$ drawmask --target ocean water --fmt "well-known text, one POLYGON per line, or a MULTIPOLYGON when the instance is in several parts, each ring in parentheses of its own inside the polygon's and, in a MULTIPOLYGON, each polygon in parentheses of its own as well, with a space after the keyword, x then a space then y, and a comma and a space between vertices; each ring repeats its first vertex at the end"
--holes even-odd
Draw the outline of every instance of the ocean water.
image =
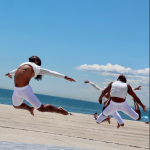
MULTIPOLYGON (((73 112, 77 113, 88 114, 93 115, 96 111, 99 115, 101 112, 103 107, 104 106, 99 104, 99 103, 80 100, 78 100, 67 98, 52 96, 37 94, 35 94, 43 104, 44 104, 48 103, 57 107, 61 106, 69 112, 73 112)), ((13 90, 9 90, 3 89, 0 88, 0 104, 12 105, 12 98, 13 90)), ((125 114, 119 111, 119 113, 123 119, 132 120, 134 120, 125 114)), ((142 109, 141 111, 141 116, 150 116, 150 112, 148 108, 144 113, 142 109)), ((143 119, 139 120, 145 122, 150 121, 147 119, 141 118, 143 119)))

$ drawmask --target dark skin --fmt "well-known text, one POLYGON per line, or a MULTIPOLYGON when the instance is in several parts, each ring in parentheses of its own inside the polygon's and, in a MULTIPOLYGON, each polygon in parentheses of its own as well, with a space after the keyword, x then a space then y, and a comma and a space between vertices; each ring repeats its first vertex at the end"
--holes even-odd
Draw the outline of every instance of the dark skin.
MULTIPOLYGON (((128 94, 132 96, 134 100, 135 98, 136 100, 141 107, 142 107, 144 112, 146 112, 146 105, 143 105, 139 98, 137 96, 134 92, 129 84, 127 84, 128 88, 128 94)), ((102 96, 103 98, 107 92, 110 92, 111 88, 111 86, 113 82, 112 81, 104 91, 103 89, 103 91, 99 98, 99 103, 101 103, 102 96)), ((125 99, 117 97, 111 97, 111 100, 117 103, 121 103, 125 101, 125 99)), ((119 79, 118 81, 120 81, 119 79)))
MULTIPOLYGON (((110 92, 108 92, 105 95, 106 98, 109 99, 110 98, 110 92)), ((140 90, 142 86, 138 86, 138 87, 134 88, 134 90, 140 90)), ((120 124, 117 121, 118 125, 117 126, 118 129, 120 126, 124 126, 124 123, 123 124, 120 124)), ((102 99, 101 100, 99 100, 99 103, 102 104, 102 99)), ((106 102, 104 102, 104 105, 107 103, 107 101, 106 102)), ((134 100, 134 98, 132 98, 134 100)), ((132 88, 131 89, 132 89, 132 88)), ((133 91, 133 90, 132 90, 133 91)), ((136 111, 136 110, 135 111, 136 111)))
MULTIPOLYGON (((110 98, 110 91, 108 92, 103 96, 108 99, 110 98)), ((140 90, 142 86, 137 86, 139 87, 134 88, 134 90, 140 90)), ((117 122, 118 123, 117 128, 121 127, 119 126, 124 126, 124 122, 123 124, 120 124, 117 122)), ((99 103, 102 104, 102 99, 99 99, 99 103)), ((87 81, 84 81, 84 83, 89 83, 88 79, 87 81)), ((105 101, 104 104, 105 106, 107 103, 107 101, 105 101)), ((133 100, 134 100, 134 99, 133 98, 133 100)), ((136 111, 136 110, 135 109, 135 111, 136 111)), ((137 109, 137 111, 138 111, 138 110, 137 109)))
POLYGON ((24 66, 20 66, 17 70, 14 77, 15 87, 23 87, 29 84, 30 81, 33 76, 34 78, 34 73, 33 68, 29 65, 22 65, 24 66), (24 80, 22 80, 23 77, 24 80))
MULTIPOLYGON (((146 105, 143 105, 139 98, 138 98, 134 92, 129 84, 127 84, 128 88, 128 94, 131 95, 133 100, 136 99, 136 100, 141 107, 142 107, 144 112, 146 112, 146 105)), ((110 93, 111 87, 111 86, 113 82, 111 82, 108 86, 102 93, 99 98, 99 102, 101 105, 102 101, 102 97, 106 95, 108 93, 110 93)), ((121 103, 125 101, 125 99, 116 97, 111 97, 111 100, 117 103, 121 103)), ((124 124, 122 124, 120 125, 118 122, 117 128, 121 127, 120 126, 124 126, 124 124)), ((141 86, 138 86, 138 87, 133 90, 140 90, 141 86)), ((135 110, 136 112, 139 110, 135 110)), ((117 80, 120 81, 122 80, 117 80)))
MULTIPOLYGON (((20 66, 17 70, 14 77, 15 87, 23 87, 29 84, 30 81, 32 77, 34 77, 35 74, 34 73, 32 66, 28 65, 22 65, 24 66, 20 66)), ((65 75, 65 79, 72 82, 75 82, 75 80, 66 76, 65 75)), ((7 76, 12 79, 12 77, 9 73, 4 76, 7 76)))
MULTIPOLYGON (((32 77, 34 77, 35 73, 34 75, 34 71, 32 67, 33 66, 27 65, 26 64, 24 65, 19 67, 16 72, 14 77, 14 81, 15 87, 24 87, 28 85, 32 77)), ((49 104, 45 104, 45 105, 42 104, 40 108, 36 109, 39 111, 44 112, 52 112, 59 113, 64 115, 68 115, 68 112, 61 107, 58 108, 49 104)), ((27 105, 28 104, 23 103, 19 106, 13 106, 17 109, 23 109, 28 110, 34 117, 34 108, 27 105)), ((65 79, 72 82, 76 82, 75 80, 66 76, 63 78, 65 79)), ((7 76, 12 79, 12 76, 8 73, 4 75, 7 76)), ((33 62, 38 65, 38 61, 33 62)))

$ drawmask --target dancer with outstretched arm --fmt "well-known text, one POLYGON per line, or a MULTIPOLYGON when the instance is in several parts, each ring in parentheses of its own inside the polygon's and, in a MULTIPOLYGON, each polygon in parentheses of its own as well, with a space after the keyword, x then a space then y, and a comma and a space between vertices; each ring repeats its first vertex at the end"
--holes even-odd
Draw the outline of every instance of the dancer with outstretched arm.
POLYGON ((40 58, 36 56, 33 56, 29 58, 29 62, 26 62, 22 64, 16 69, 4 75, 7 76, 11 79, 13 74, 14 76, 14 83, 15 85, 13 94, 12 99, 14 108, 19 109, 23 109, 28 110, 33 116, 34 114, 34 108, 41 112, 52 112, 59 113, 64 115, 68 115, 68 112, 61 107, 58 108, 49 104, 47 104, 43 105, 39 100, 33 93, 31 86, 29 84, 30 80, 34 77, 37 81, 42 80, 42 75, 46 75, 53 76, 59 78, 65 79, 72 82, 75 82, 75 80, 57 72, 46 69, 41 68, 41 62, 40 58), (29 102, 32 106, 33 107, 28 106, 27 104, 23 102, 24 100, 24 99, 29 102))
MULTIPOLYGON (((117 127, 118 129, 120 126, 124 126, 124 123, 121 117, 117 111, 111 114, 115 119, 116 119, 118 124, 117 127)), ((104 89, 99 87, 99 86, 90 81, 86 80, 88 81, 84 81, 84 83, 88 83, 93 87, 99 91, 101 93, 106 87, 104 89)), ((103 101, 104 105, 106 105, 110 98, 110 92, 109 92, 107 93, 106 93, 102 99, 100 104, 102 104, 103 101)), ((140 90, 141 88, 141 86, 136 87, 138 88, 132 88, 135 90, 140 90)), ((110 120, 110 119, 109 115, 107 118, 110 120)))
POLYGON ((118 81, 112 82, 108 85, 108 86, 102 93, 99 98, 99 101, 101 101, 101 100, 107 92, 110 92, 111 99, 110 103, 98 117, 97 122, 97 123, 101 123, 107 116, 117 111, 121 111, 123 112, 135 120, 137 120, 139 119, 139 115, 138 112, 134 111, 127 103, 126 101, 126 97, 127 93, 133 97, 143 109, 144 112, 146 112, 146 105, 143 105, 143 104, 133 91, 130 85, 126 83, 127 81, 125 76, 124 75, 120 75, 117 80, 118 81))

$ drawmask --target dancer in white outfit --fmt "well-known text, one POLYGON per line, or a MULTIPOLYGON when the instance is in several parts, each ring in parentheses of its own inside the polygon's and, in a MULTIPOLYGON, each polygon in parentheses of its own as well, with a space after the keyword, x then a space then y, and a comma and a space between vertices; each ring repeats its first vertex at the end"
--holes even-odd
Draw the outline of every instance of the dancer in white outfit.
MULTIPOLYGON (((117 126, 119 129, 120 125, 123 126, 124 124, 122 119, 118 112, 117 111, 111 114, 117 121, 118 123, 118 126, 117 126)), ((103 88, 103 89, 97 86, 97 85, 90 81, 84 81, 84 83, 88 83, 93 87, 99 91, 101 94, 102 92, 106 87, 103 88)), ((110 97, 109 98, 110 94, 111 93, 106 93, 104 97, 102 98, 102 102, 103 102, 105 106, 106 104, 110 97)), ((136 87, 138 88, 134 88, 134 90, 140 90, 141 86, 136 87)))
MULTIPOLYGON (((123 121, 121 117, 117 111, 115 112, 112 114, 111 114, 117 121, 120 125, 123 124, 123 121)), ((97 85, 90 81, 84 81, 84 83, 88 83, 93 87, 99 91, 100 93, 106 88, 103 89, 97 86, 97 85)), ((102 99, 102 101, 104 104, 108 101, 109 97, 108 98, 106 94, 102 99)), ((109 117, 109 119, 110 119, 110 118, 109 117)))
POLYGON ((111 82, 108 86, 102 93, 99 98, 99 102, 102 98, 108 92, 112 93, 111 94, 111 100, 109 106, 98 116, 97 123, 101 123, 107 116, 117 111, 121 111, 128 115, 135 120, 137 120, 139 117, 138 113, 137 113, 129 106, 128 105, 126 101, 126 97, 127 93, 133 97, 143 109, 145 113, 146 111, 146 106, 142 104, 142 102, 140 100, 133 91, 130 85, 126 83, 127 81, 124 75, 120 75, 118 78, 119 79, 115 82, 111 82))
POLYGON ((75 82, 75 80, 57 72, 41 68, 41 62, 40 58, 36 56, 33 56, 29 58, 29 62, 26 62, 22 64, 16 69, 6 74, 5 76, 12 78, 12 75, 14 75, 14 80, 15 84, 13 96, 12 95, 13 106, 18 109, 23 109, 28 110, 33 116, 34 114, 34 108, 42 112, 53 112, 60 113, 64 115, 68 115, 68 112, 61 107, 58 108, 49 104, 47 104, 43 105, 35 95, 33 94, 31 86, 29 84, 30 81, 33 76, 36 80, 40 80, 42 79, 42 75, 47 75, 56 77, 68 80, 68 81, 75 82), (28 106, 27 104, 23 102, 24 100, 24 99, 30 103, 33 107, 28 106))

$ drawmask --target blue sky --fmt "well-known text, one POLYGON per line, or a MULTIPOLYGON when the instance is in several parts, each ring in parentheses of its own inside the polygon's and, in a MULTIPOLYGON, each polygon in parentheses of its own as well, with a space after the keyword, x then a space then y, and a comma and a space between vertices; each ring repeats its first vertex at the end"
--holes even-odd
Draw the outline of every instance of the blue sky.
MULTIPOLYGON (((109 82, 116 80, 119 74, 124 73, 127 77, 129 84, 134 87, 142 84, 142 91, 136 91, 136 93, 145 105, 149 106, 149 0, 112 0, 93 0, 56 0, 31 0, 22 1, 18 0, 0 0, 0 62, 1 66, 0 73, 0 87, 2 88, 13 89, 14 81, 4 76, 5 73, 18 67, 22 63, 28 61, 29 56, 36 55, 42 59, 42 67, 59 72, 75 79, 77 83, 72 83, 62 79, 46 76, 43 77, 43 82, 32 79, 31 84, 34 92, 44 94, 98 102, 99 92, 88 84, 84 84, 84 80, 89 80, 101 87, 107 86, 109 82)), ((127 98, 129 105, 133 105, 130 95, 127 98)))

